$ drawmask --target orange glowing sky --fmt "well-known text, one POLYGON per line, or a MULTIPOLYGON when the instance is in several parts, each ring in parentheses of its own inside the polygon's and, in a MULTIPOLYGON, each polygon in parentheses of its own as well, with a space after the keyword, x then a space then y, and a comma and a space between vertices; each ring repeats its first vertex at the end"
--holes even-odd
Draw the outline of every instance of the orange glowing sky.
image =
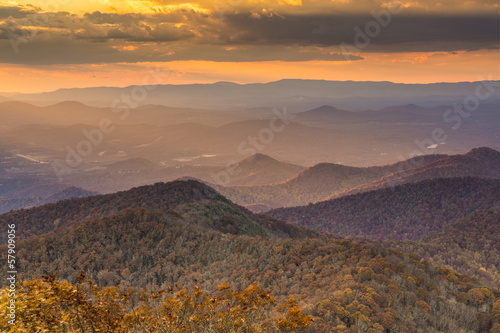
POLYGON ((171 1, 167 0, 5 1, 0 0, 0 92, 36 92, 75 87, 102 86, 124 86, 143 83, 143 78, 152 67, 165 73, 164 83, 180 84, 231 81, 240 83, 272 81, 287 78, 369 81, 388 81, 410 83, 476 81, 486 77, 500 80, 498 2, 489 0, 463 1, 393 1, 292 0, 171 1), (366 45, 359 43, 359 30, 369 39, 366 45))

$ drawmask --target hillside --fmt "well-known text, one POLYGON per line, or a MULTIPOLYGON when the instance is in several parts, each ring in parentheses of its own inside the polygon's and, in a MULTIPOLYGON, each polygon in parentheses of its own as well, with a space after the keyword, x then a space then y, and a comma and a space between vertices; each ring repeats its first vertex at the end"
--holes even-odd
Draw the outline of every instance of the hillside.
POLYGON ((238 290, 243 290, 255 282, 281 302, 290 297, 294 298, 305 313, 314 317, 309 332, 387 331, 428 332, 486 332, 492 325, 492 308, 498 293, 490 288, 481 286, 467 276, 456 274, 448 269, 434 267, 428 263, 382 247, 338 239, 288 239, 234 235, 208 229, 174 212, 153 212, 138 208, 125 210, 102 218, 83 221, 68 230, 60 230, 44 235, 31 237, 18 244, 20 278, 27 279, 54 272, 61 278, 76 284, 81 270, 101 286, 116 286, 123 291, 135 287, 152 292, 175 285, 189 287, 196 280, 197 285, 213 293, 218 286, 228 283, 238 290))
POLYGON ((267 214, 294 224, 342 236, 360 236, 375 239, 414 240, 420 240, 427 237, 460 219, 476 211, 492 209, 500 207, 500 180, 473 178, 442 178, 438 179, 427 180, 414 184, 408 184, 329 200, 306 206, 276 209, 268 212, 267 214))
POLYGON ((416 167, 389 175, 383 177, 379 180, 356 187, 350 190, 336 195, 341 196, 383 188, 405 183, 412 183, 428 179, 456 177, 469 177, 492 178, 500 179, 500 152, 490 148, 484 147, 473 149, 466 154, 445 156, 434 161, 429 162, 426 160, 416 167))
POLYGON ((17 236, 23 238, 31 236, 44 234, 58 229, 62 229, 86 220, 107 216, 125 209, 134 208, 142 208, 154 211, 160 211, 164 212, 173 211, 205 226, 236 234, 243 233, 266 236, 277 234, 297 237, 312 236, 317 235, 317 233, 269 218, 256 216, 244 208, 236 205, 206 185, 189 179, 188 181, 175 181, 168 183, 157 183, 153 185, 137 187, 130 190, 111 194, 71 199, 24 210, 15 211, 0 215, 0 225, 1 231, 5 231, 8 224, 14 223, 18 229, 17 236))
MULTIPOLYGON (((275 208, 302 205, 319 201, 324 200, 338 193, 341 193, 356 187, 379 179, 387 175, 395 173, 403 172, 414 165, 414 159, 385 166, 365 167, 354 167, 328 163, 321 163, 308 168, 289 179, 281 183, 257 186, 238 186, 216 187, 222 194, 241 205, 252 205, 257 204, 270 206, 275 208)), ((428 155, 422 158, 424 164, 431 163, 442 158, 447 155, 428 155)))
POLYGON ((343 123, 348 122, 359 121, 362 119, 358 113, 342 110, 332 106, 324 105, 317 108, 307 111, 301 112, 296 114, 296 120, 303 122, 312 123, 319 123, 323 122, 332 123, 343 123))
POLYGON ((428 108, 413 104, 409 104, 405 105, 391 106, 375 111, 372 110, 359 113, 362 115, 368 120, 386 123, 403 124, 403 123, 416 125, 414 124, 437 123, 442 121, 442 116, 448 107, 446 106, 440 106, 428 108))
POLYGON ((435 264, 441 266, 449 266, 461 273, 476 277, 485 284, 500 287, 500 247, 500 209, 476 212, 444 228, 440 231, 419 241, 393 241, 387 240, 383 241, 384 245, 406 253, 410 253, 428 259, 435 264))
MULTIPOLYGON (((67 126, 81 123, 89 125, 98 123, 103 117, 113 115, 112 111, 109 107, 109 103, 104 104, 104 107, 96 107, 87 105, 70 99, 58 101, 53 104, 45 106, 38 106, 22 102, 14 101, 5 101, 0 97, 0 116, 3 122, 0 126, 19 126, 31 124, 46 124, 62 126, 67 126)), ((207 114, 205 110, 169 107, 161 105, 143 105, 136 108, 132 108, 125 119, 121 121, 127 124, 138 124, 143 123, 158 126, 163 126, 196 121, 200 123, 215 125, 220 125, 232 121, 239 120, 248 116, 247 114, 237 116, 228 112, 216 111, 211 111, 207 114)))
POLYGON ((63 126, 75 124, 75 118, 80 123, 85 123, 90 124, 98 122, 105 115, 107 110, 102 108, 90 107, 78 102, 60 102, 56 104, 44 107, 39 107, 26 103, 14 101, 0 103, 0 116, 3 121, 2 125, 6 125, 10 127, 31 124, 47 124, 63 126))
POLYGON ((81 198, 98 194, 94 192, 87 191, 77 187, 60 184, 55 185, 57 186, 46 186, 48 185, 34 187, 22 192, 18 192, 9 196, 0 197, 0 214, 6 213, 12 210, 17 210, 29 207, 38 206, 49 203, 54 203, 58 201, 75 198, 81 198), (61 188, 63 190, 56 190, 61 188))
POLYGON ((306 169, 292 178, 282 183, 257 186, 231 186, 217 188, 221 193, 235 202, 250 208, 255 207, 257 212, 261 206, 269 206, 275 208, 305 205, 328 199, 390 187, 400 184, 413 183, 427 179, 461 177, 500 178, 500 153, 493 149, 484 147, 475 149, 463 155, 443 155, 439 154, 423 155, 390 165, 360 168, 328 163, 321 163, 306 169))
POLYGON ((207 181, 217 184, 224 185, 259 185, 277 183, 285 181, 305 169, 304 167, 279 161, 269 156, 263 154, 257 153, 236 163, 230 165, 210 173, 212 177, 206 177, 207 181))

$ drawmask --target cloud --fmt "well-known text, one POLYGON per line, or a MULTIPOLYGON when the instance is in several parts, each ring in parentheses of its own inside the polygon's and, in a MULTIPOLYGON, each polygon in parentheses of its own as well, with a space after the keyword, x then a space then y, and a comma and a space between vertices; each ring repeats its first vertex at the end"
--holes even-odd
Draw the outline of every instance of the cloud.
POLYGON ((497 48, 499 39, 499 21, 497 15, 479 16, 450 16, 436 15, 428 16, 401 14, 392 16, 386 26, 381 25, 373 15, 295 15, 258 17, 254 15, 240 14, 229 14, 226 19, 228 28, 224 39, 231 44, 242 44, 289 45, 295 43, 300 45, 333 46, 343 43, 353 44, 357 41, 362 44, 367 41, 365 51, 398 52, 433 51, 449 51, 470 50, 484 48, 497 48))
MULTIPOLYGON (((37 65, 107 63, 164 62, 182 60, 204 60, 221 62, 283 61, 302 61, 313 60, 346 61, 345 57, 338 52, 327 48, 304 47, 294 46, 277 46, 263 45, 228 47, 224 45, 216 45, 181 43, 171 45, 164 43, 152 43, 148 44, 140 43, 125 44, 117 42, 99 42, 87 40, 78 40, 61 37, 59 38, 38 38, 30 43, 18 45, 22 51, 17 54, 13 52, 9 40, 0 40, 0 58, 5 63, 37 65)), ((353 60, 364 59, 359 56, 354 56, 353 60)))
POLYGON ((10 17, 15 18, 17 19, 26 17, 27 15, 35 13, 41 9, 30 5, 26 6, 15 6, 11 5, 1 6, 0 4, 0 19, 5 19, 10 17))
MULTIPOLYGON (((499 32, 499 21, 497 16, 492 14, 474 15, 427 15, 405 11, 400 14, 392 15, 389 24, 380 24, 372 14, 309 13, 285 13, 268 8, 243 11, 227 11, 220 17, 220 13, 197 10, 184 6, 175 6, 149 13, 111 13, 95 12, 78 15, 68 12, 44 12, 33 6, 0 6, 0 62, 22 64, 70 64, 128 62, 159 62, 179 60, 203 60, 231 62, 262 61, 298 61, 317 60, 346 61, 339 45, 345 43, 354 46, 356 41, 368 41, 365 46, 358 48, 360 55, 352 56, 350 60, 361 60, 365 52, 408 52, 457 51, 498 48, 499 32), (369 25, 379 24, 379 32, 373 36, 369 25)), ((377 13, 384 5, 379 3, 377 13)), ((312 2, 317 5, 323 1, 312 2)))
MULTIPOLYGON (((255 10, 259 10, 270 7, 283 14, 314 14, 325 13, 330 14, 337 13, 346 13, 357 14, 364 13, 386 7, 398 2, 405 6, 405 8, 436 13, 467 13, 490 12, 498 8, 499 5, 497 0, 401 0, 310 0, 306 1, 296 0, 281 0, 273 1, 251 0, 198 0, 188 2, 203 8, 212 9, 217 8, 222 9, 226 12, 242 12, 255 10)), ((157 4, 160 9, 164 6, 180 5, 186 2, 180 0, 142 0, 144 6, 153 7, 157 4)))

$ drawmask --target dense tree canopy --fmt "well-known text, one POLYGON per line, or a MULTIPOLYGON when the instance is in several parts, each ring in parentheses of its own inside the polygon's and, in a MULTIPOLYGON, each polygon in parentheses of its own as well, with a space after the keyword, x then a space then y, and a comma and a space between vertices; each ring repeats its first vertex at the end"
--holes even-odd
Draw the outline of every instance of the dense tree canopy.
POLYGON ((493 325, 492 310, 499 293, 465 275, 460 275, 447 268, 436 268, 427 261, 386 249, 379 245, 370 245, 343 239, 287 239, 233 234, 202 228, 185 220, 175 213, 150 212, 143 209, 123 211, 104 218, 83 222, 70 230, 27 239, 19 244, 19 276, 26 281, 56 271, 60 278, 75 284, 82 270, 102 288, 116 287, 119 292, 144 289, 148 293, 158 293, 175 284, 192 288, 192 281, 197 280, 198 286, 209 293, 217 292, 219 286, 229 282, 238 290, 244 290, 255 283, 270 293, 280 303, 292 298, 303 312, 314 319, 310 326, 311 332, 355 332, 359 330, 375 332, 390 331, 460 332, 460 330, 478 332, 493 325))

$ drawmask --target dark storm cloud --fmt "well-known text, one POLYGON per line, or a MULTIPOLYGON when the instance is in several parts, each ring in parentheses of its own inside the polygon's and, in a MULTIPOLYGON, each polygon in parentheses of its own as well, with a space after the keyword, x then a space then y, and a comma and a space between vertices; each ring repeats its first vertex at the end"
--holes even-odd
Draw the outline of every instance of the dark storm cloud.
MULTIPOLYGON (((119 42, 109 42, 82 40, 77 40, 62 37, 46 39, 39 38, 29 43, 19 45, 20 53, 14 53, 9 40, 0 40, 0 62, 33 65, 108 63, 126 62, 130 63, 141 62, 156 62, 182 60, 203 60, 220 62, 225 61, 231 62, 236 61, 271 61, 275 60, 286 61, 297 61, 318 60, 341 61, 347 60, 342 54, 329 51, 288 46, 248 46, 229 49, 225 46, 215 45, 184 44, 180 45, 143 45, 131 50, 124 49, 119 42)), ((353 60, 364 59, 359 56, 352 56, 353 60)))
MULTIPOLYGON (((225 41, 232 44, 289 44, 331 46, 343 43, 353 44, 357 35, 365 35, 369 39, 370 49, 389 52, 396 51, 446 51, 470 50, 480 48, 497 48, 500 36, 499 29, 499 19, 497 15, 483 16, 441 16, 393 15, 385 27, 378 23, 374 16, 368 15, 305 15, 296 15, 263 17, 257 18, 253 16, 242 14, 227 16, 228 31, 232 32, 223 36, 225 41), (379 34, 374 34, 377 30, 376 25, 380 30, 379 34), (369 37, 372 32, 374 37, 369 37)), ((358 37, 362 42, 364 37, 358 37)))
MULTIPOLYGON (((361 31, 378 21, 371 15, 342 15, 336 14, 320 15, 280 14, 267 10, 237 14, 225 13, 223 21, 217 13, 208 14, 181 9, 165 13, 143 14, 139 13, 119 14, 95 12, 80 16, 67 12, 37 13, 35 7, 12 7, 0 7, 0 15, 6 16, 0 23, 0 63, 37 64, 64 64, 190 60, 233 61, 296 61, 319 60, 342 61, 347 59, 341 54, 340 43, 354 45, 361 31)), ((359 56, 351 56, 351 60, 363 59, 363 52, 451 51, 498 48, 499 32, 499 21, 496 15, 468 16, 410 15, 406 13, 392 15, 389 24, 378 25, 381 32, 369 38, 369 43, 358 50, 359 56)))

